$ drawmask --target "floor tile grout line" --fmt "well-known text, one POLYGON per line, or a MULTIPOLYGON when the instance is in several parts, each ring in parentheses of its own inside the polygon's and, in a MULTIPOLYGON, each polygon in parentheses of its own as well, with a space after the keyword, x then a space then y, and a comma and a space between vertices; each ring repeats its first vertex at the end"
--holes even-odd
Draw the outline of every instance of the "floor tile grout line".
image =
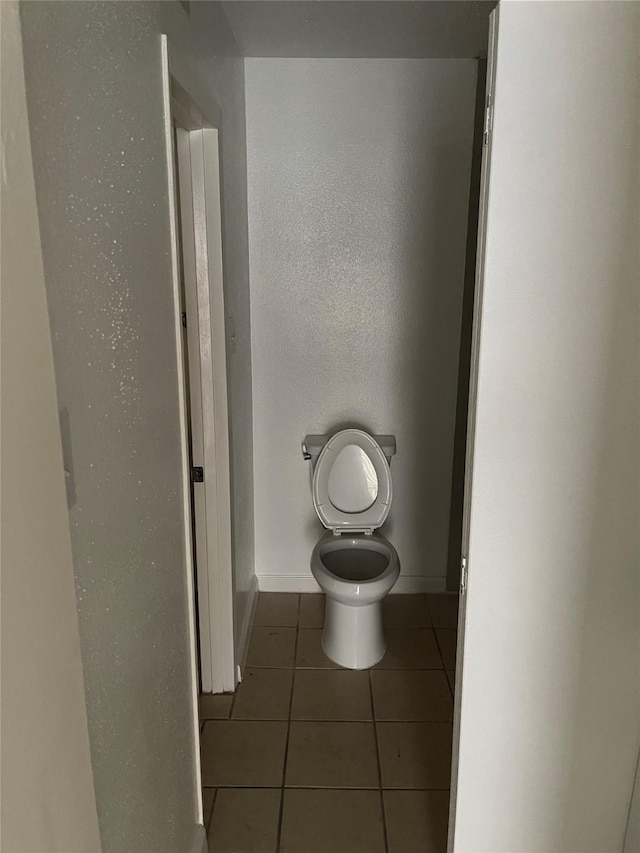
POLYGON ((283 761, 283 765, 282 780, 280 792, 280 805, 276 841, 276 849, 275 853, 279 853, 281 846, 281 839, 284 804, 285 785, 289 746, 291 725, 291 718, 295 685, 295 665, 297 654, 301 600, 300 594, 298 593, 297 611, 296 618, 295 637, 293 655, 293 675, 291 683, 291 688, 287 721, 287 731, 283 761))
POLYGON ((435 631, 435 627, 433 615, 430 608, 429 603, 429 593, 423 594, 425 606, 428 614, 432 629, 435 631))
MULTIPOLYGON (((317 666, 303 665, 299 664, 294 666, 258 666, 254 665, 246 667, 248 669, 266 669, 270 670, 285 669, 308 670, 334 672, 348 672, 352 670, 338 665, 334 666, 317 666)), ((446 668, 442 666, 430 667, 387 666, 383 667, 376 665, 375 671, 384 672, 392 671, 394 672, 401 671, 406 672, 429 671, 441 671, 446 668)), ((219 718, 210 718, 214 720, 219 718)))
POLYGON ((454 692, 452 688, 450 683, 446 665, 445 664, 444 657, 436 629, 434 628, 433 630, 436 643, 440 657, 442 662, 442 666, 452 699, 454 699, 454 692))
POLYGON ((204 827, 205 825, 205 831, 207 838, 213 822, 213 817, 216 803, 218 795, 218 787, 214 787, 214 793, 209 815, 208 820, 205 817, 204 827))
POLYGON ((373 689, 373 681, 372 670, 368 669, 368 679, 372 718, 374 731, 374 738, 378 776, 379 789, 379 796, 381 812, 382 825, 385 853, 388 853, 388 842, 382 783, 382 775, 378 735, 377 720, 376 716, 373 689))
MULTIPOLYGON (((360 785, 354 786, 289 785, 284 785, 285 790, 335 790, 348 791, 357 790, 376 791, 380 790, 379 785, 369 787, 360 785)), ((226 790, 270 790, 281 791, 283 786, 279 785, 260 785, 256 784, 248 785, 226 785, 218 784, 214 786, 203 786, 204 788, 213 789, 217 791, 226 790)), ((386 791, 392 790, 397 791, 448 791, 451 787, 436 787, 434 788, 421 786, 417 787, 413 786, 406 787, 402 787, 390 785, 382 789, 386 791)))
MULTIPOLYGON (((370 717, 329 717, 325 716, 319 717, 301 717, 291 717, 291 722, 310 724, 323 723, 354 725, 361 726, 375 721, 370 717)), ((391 716, 378 718, 377 722, 383 724, 392 723, 396 724, 415 723, 452 723, 452 716, 446 717, 391 716)), ((258 717, 244 717, 237 717, 232 720, 210 720, 206 722, 217 723, 221 722, 242 723, 286 723, 289 718, 272 716, 258 717)), ((451 689, 447 682, 447 689, 449 693, 451 689)))
MULTIPOLYGON (((233 696, 228 715, 227 719, 231 721, 233 713, 239 691, 242 681, 239 681, 233 693, 233 696)), ((249 667, 245 667, 245 671, 246 669, 249 667)), ((244 671, 243 674, 244 676, 244 671)))
POLYGON ((453 683, 449 674, 451 670, 445 669, 445 673, 449 687, 452 699, 455 701, 455 669, 453 672, 453 683))

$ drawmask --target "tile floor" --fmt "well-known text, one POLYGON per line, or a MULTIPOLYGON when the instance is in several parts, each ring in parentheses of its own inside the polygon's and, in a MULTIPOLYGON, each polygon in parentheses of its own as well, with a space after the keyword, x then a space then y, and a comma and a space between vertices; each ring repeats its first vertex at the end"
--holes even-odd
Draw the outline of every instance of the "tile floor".
POLYGON ((344 670, 327 659, 319 646, 324 614, 324 595, 260 593, 243 681, 234 695, 202 696, 200 708, 205 816, 211 853, 442 853, 446 850, 457 613, 457 595, 391 595, 383 602, 388 649, 383 661, 369 671, 344 670))

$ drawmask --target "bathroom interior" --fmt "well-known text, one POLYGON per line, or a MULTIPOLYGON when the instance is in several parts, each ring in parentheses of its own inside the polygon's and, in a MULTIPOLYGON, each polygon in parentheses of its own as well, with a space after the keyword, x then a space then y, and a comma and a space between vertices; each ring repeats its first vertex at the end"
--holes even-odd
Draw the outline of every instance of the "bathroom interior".
POLYGON ((2 333, 2 591, 3 843, 16 850, 98 853, 273 851, 529 850, 634 851, 638 848, 637 720, 638 572, 637 382, 638 3, 499 3, 486 45, 490 3, 407 0, 234 0, 6 1, 0 3, 2 82, 2 333), (227 489, 230 595, 225 634, 235 660, 225 687, 198 684, 187 455, 172 181, 169 76, 217 107, 223 216, 224 308, 214 314, 226 363, 231 490, 227 489), (391 588, 359 608, 337 598, 369 593, 378 580, 339 577, 316 548, 385 539, 391 588), (481 236, 482 330, 474 345, 473 466, 463 470, 476 233, 481 236), (460 578, 462 484, 473 470, 473 496, 463 537, 471 565, 468 587, 460 578), (369 660, 344 660, 362 636, 336 604, 366 611, 369 660), (336 512, 381 514, 335 538, 324 489, 336 512), (496 95, 483 144, 483 58, 488 52, 487 91, 496 95), (480 155, 492 172, 478 218, 480 155), (354 438, 329 469, 320 457, 345 439, 354 438), (346 479, 340 465, 361 460, 346 479))
MULTIPOLYGON (((466 435, 488 29, 494 2, 182 2, 174 3, 23 4, 22 21, 33 153, 60 407, 72 531, 90 735, 104 849, 117 849, 140 818, 134 804, 122 803, 112 784, 112 755, 125 755, 140 791, 149 785, 149 753, 179 763, 189 751, 187 617, 174 609, 183 594, 181 539, 176 375, 167 252, 165 160, 157 55, 161 32, 220 108, 220 160, 230 454, 235 659, 242 676, 236 691, 199 696, 203 816, 211 851, 290 853, 438 851, 446 849, 466 435), (314 507, 314 480, 326 442, 347 429, 374 440, 378 460, 372 502, 386 489, 391 500, 371 529, 352 535, 388 542, 400 569, 375 602, 377 650, 344 666, 324 653, 325 594, 312 570, 313 549, 331 532, 314 507), (147 621, 175 627, 144 645, 144 670, 163 686, 163 709, 152 712, 143 700, 118 707, 118 728, 103 724, 113 699, 106 686, 123 678, 119 658, 104 641, 106 631, 119 638, 147 621), (167 743, 163 719, 181 720, 185 740, 167 743), (87 238, 73 243, 73 269, 68 265, 66 221, 87 238), (101 91, 100 100, 68 87, 78 68, 87 91, 101 91), (166 533, 139 537, 141 505, 147 529, 166 533), (95 254, 108 271, 108 288, 101 281, 95 254), (94 482, 110 483, 108 501, 94 482), (119 530, 118 542, 104 539, 108 529, 119 530), (108 554, 104 575, 96 554, 108 554)), ((175 776, 167 796, 178 800, 191 781, 175 776)), ((169 849, 172 835, 158 828, 155 849, 169 849)), ((126 677, 135 693, 139 680, 134 667, 126 677)))
POLYGON ((258 594, 241 681, 234 693, 200 696, 204 817, 211 851, 389 851, 445 851, 447 839, 465 447, 489 13, 495 4, 485 3, 474 9, 475 41, 418 45, 408 33, 395 46, 378 18, 376 38, 368 38, 340 13, 291 21, 291 11, 263 4, 223 4, 236 40, 245 46, 245 77, 255 559, 258 594), (362 455, 346 462, 342 485, 349 493, 333 504, 331 491, 341 488, 334 461, 355 446, 362 455), (323 564, 321 547, 337 548, 344 562, 323 564), (370 565, 369 543, 384 542, 380 564, 370 565), (328 504, 344 526, 339 537, 322 506, 328 504), (357 555, 337 543, 347 540, 365 560, 356 569, 357 555), (358 481, 366 494, 376 458, 372 495, 358 496, 358 481), (390 475, 389 496, 382 498, 385 466, 390 475), (351 523, 340 511, 354 500, 351 523), (376 515, 370 531, 362 516, 376 515), (328 445, 345 437, 332 454, 328 445), (376 603, 362 607, 367 593, 376 603))

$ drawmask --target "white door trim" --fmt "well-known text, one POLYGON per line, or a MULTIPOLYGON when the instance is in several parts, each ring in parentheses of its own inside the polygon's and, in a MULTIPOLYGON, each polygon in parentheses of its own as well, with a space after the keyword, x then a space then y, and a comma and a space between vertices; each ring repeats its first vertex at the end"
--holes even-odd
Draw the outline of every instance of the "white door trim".
POLYGON ((191 521, 191 500, 188 443, 188 429, 186 411, 186 387, 185 383, 180 304, 181 303, 176 188, 174 169, 173 138, 173 124, 171 110, 170 75, 167 38, 162 34, 161 39, 165 148, 167 164, 168 194, 170 221, 170 245, 174 307, 174 330, 177 361, 179 422, 180 428, 184 546, 184 561, 186 572, 186 586, 188 602, 188 623, 190 654, 190 676, 192 691, 192 720, 194 741, 196 804, 196 820, 199 825, 204 824, 199 734, 199 712, 198 703, 199 685, 197 639, 195 608, 195 587, 193 573, 193 545, 191 521))
MULTIPOLYGON (((190 602, 189 621, 192 654, 191 667, 196 754, 199 754, 198 697, 201 679, 203 692, 233 691, 237 683, 234 646, 229 439, 227 400, 226 351, 218 145, 220 126, 219 111, 207 98, 187 67, 162 34, 161 38, 165 136, 169 195, 175 338, 178 367, 178 391, 179 399, 186 584, 190 602), (189 459, 185 362, 182 345, 182 312, 179 233, 179 221, 192 223, 193 263, 185 272, 186 302, 196 308, 189 335, 189 350, 194 353, 199 374, 198 410, 191 412, 201 419, 204 514, 204 530, 205 554, 197 565, 198 599, 198 617, 196 621, 191 506, 191 468, 189 459), (174 121, 184 129, 189 144, 178 153, 189 157, 190 180, 178 200, 173 135, 174 121), (198 674, 197 639, 199 635, 201 652, 201 670, 198 674), (189 196, 192 204, 177 206, 189 196)), ((200 788, 200 766, 197 762, 197 783, 200 788)))
POLYGON ((448 835, 447 853, 454 853, 454 843, 457 794, 458 763, 460 744, 460 727, 463 681, 463 658, 466 600, 469 567, 468 562, 470 523, 470 510, 474 447, 482 301, 484 278, 486 226, 491 147, 491 126, 493 117, 495 82, 495 70, 498 32, 499 10, 498 5, 491 14, 489 31, 485 107, 478 228, 469 390, 462 536, 462 561, 457 646, 454 700, 454 711, 448 835))
MULTIPOLYGON (((238 669, 235 665, 231 520, 231 500, 224 294, 223 289, 221 197, 218 149, 220 126, 219 110, 206 97, 194 77, 162 36, 165 84, 165 108, 168 112, 167 139, 169 182, 172 195, 175 315, 182 407, 186 405, 185 370, 181 341, 182 334, 178 244, 178 216, 190 232, 185 242, 185 290, 187 294, 187 339, 199 382, 191 385, 192 415, 201 419, 200 445, 193 453, 201 454, 205 483, 195 485, 202 524, 197 524, 197 550, 198 618, 200 645, 200 675, 203 693, 235 690, 238 669), (178 147, 179 168, 185 172, 180 200, 177 198, 172 133, 174 122, 182 127, 182 143, 178 147), (190 250, 193 254, 188 264, 186 256, 190 250)), ((191 473, 188 462, 187 421, 182 426, 185 496, 189 498, 191 473)), ((186 500, 185 533, 191 549, 191 518, 186 500)))
POLYGON ((181 186, 182 221, 192 222, 191 246, 195 246, 195 279, 185 279, 186 289, 196 293, 195 311, 187 319, 187 336, 199 349, 200 384, 202 423, 202 454, 204 473, 204 495, 206 531, 206 558, 197 564, 198 602, 201 648, 201 675, 203 692, 234 691, 237 682, 234 649, 233 597, 229 443, 222 254, 218 129, 205 128, 180 132, 184 143, 179 147, 178 164, 182 174, 182 163, 189 164, 191 186, 181 186))

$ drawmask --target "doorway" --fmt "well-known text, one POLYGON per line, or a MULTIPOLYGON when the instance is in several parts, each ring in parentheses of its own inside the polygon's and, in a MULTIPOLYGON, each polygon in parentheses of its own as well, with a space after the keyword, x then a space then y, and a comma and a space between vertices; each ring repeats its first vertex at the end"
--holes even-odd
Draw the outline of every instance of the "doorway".
POLYGON ((219 148, 220 121, 216 107, 199 93, 197 84, 163 38, 165 90, 165 118, 171 198, 175 320, 179 374, 182 439, 185 547, 193 602, 194 692, 214 693, 233 690, 237 683, 234 638, 229 446, 222 249, 222 229, 219 148))
MULTIPOLYGON (((200 564, 208 559, 209 530, 198 532, 210 467, 206 460, 205 388, 216 388, 214 372, 208 373, 206 343, 214 314, 207 268, 199 274, 198 228, 208 212, 202 183, 212 162, 218 163, 219 121, 207 117, 169 62, 168 87, 175 154, 178 268, 183 283, 175 315, 186 319, 183 363, 186 423, 188 470, 203 468, 204 483, 188 481, 193 508, 202 692, 214 694, 201 701, 203 818, 215 841, 237 828, 241 815, 254 814, 256 834, 271 826, 267 849, 287 846, 287 838, 309 845, 295 826, 305 809, 313 810, 314 824, 330 833, 350 826, 363 843, 392 851, 404 843, 403 828, 416 823, 427 808, 424 840, 443 851, 447 835, 458 595, 443 594, 444 581, 428 568, 446 553, 450 440, 455 413, 450 390, 458 377, 457 331, 464 254, 476 79, 475 62, 425 60, 419 64, 384 58, 374 64, 357 59, 308 64, 294 59, 275 65, 255 59, 247 63, 248 175, 250 190, 250 252, 274 261, 273 267, 254 266, 252 332, 258 484, 281 487, 290 475, 296 484, 286 494, 298 513, 277 513, 287 557, 259 536, 260 553, 274 555, 273 567, 263 557, 258 575, 261 592, 243 683, 207 690, 205 655, 217 652, 213 636, 220 626, 202 606, 211 574, 202 575, 200 564), (356 404, 354 389, 367 397, 359 403, 401 436, 403 452, 393 470, 403 496, 425 483, 438 497, 419 512, 396 511, 390 538, 402 544, 405 573, 386 605, 390 645, 385 661, 372 673, 341 672, 328 664, 320 649, 322 599, 308 573, 309 537, 317 537, 316 527, 309 524, 308 472, 278 439, 296 429, 303 434, 337 404, 326 388, 346 343, 352 358, 363 329, 365 350, 382 361, 372 372, 377 399, 373 408, 368 382, 354 383, 347 374, 349 410, 356 404), (320 105, 330 102, 342 119, 327 117, 321 158, 305 140, 320 105), (309 332, 296 338, 291 329, 308 328, 310 316, 321 331, 340 318, 339 334, 327 335, 316 350, 309 332), (385 235, 390 239, 382 254, 369 247, 367 274, 359 279, 355 259, 368 239, 378 245, 385 235), (410 124, 411 138, 397 134, 397 99, 421 119, 410 124), (322 818, 326 803, 360 802, 365 815, 359 823, 331 806, 322 818), (394 337, 392 318, 405 311, 411 319, 401 338, 394 337), (263 428, 275 399, 286 426, 263 428), (363 141, 381 137, 371 160, 361 165, 363 141), (273 106, 284 105, 280 139, 274 129, 273 106), (318 410, 300 393, 302 368, 318 410), (400 370, 411 379, 400 384, 400 396, 388 392, 400 370), (271 477, 262 468, 280 453, 285 457, 271 477), (342 195, 341 173, 349 176, 346 204, 334 204, 342 195), (316 182, 308 193, 300 191, 310 167, 316 182), (426 444, 422 440, 424 424, 440 424, 426 444), (278 220, 274 231, 274 210, 291 213, 291 222, 278 220), (367 293, 367 325, 357 307, 367 293), (350 732, 359 737, 362 749, 348 748, 350 732), (298 420, 288 392, 305 408, 298 420), (388 87, 395 94, 380 103, 379 90, 388 87), (389 229, 373 215, 384 209, 389 229), (321 262, 328 257, 334 266, 330 276, 321 262), (350 768, 360 762, 366 769, 350 776, 350 768), (372 337, 366 329, 378 322, 379 335, 372 337), (331 179, 325 184, 325 163, 331 163, 331 179), (327 233, 345 235, 324 245, 327 233), (407 208, 416 214, 410 222, 401 217, 407 208), (296 206, 277 202, 288 193, 296 206), (345 229, 334 229, 339 210, 345 229), (416 414, 416 398, 429 408, 416 414), (371 837, 359 831, 365 826, 375 829, 371 837), (451 87, 458 96, 451 108, 451 87)), ((255 498, 271 537, 279 534, 264 510, 276 503, 255 498)), ((331 848, 326 832, 319 842, 331 848)))

